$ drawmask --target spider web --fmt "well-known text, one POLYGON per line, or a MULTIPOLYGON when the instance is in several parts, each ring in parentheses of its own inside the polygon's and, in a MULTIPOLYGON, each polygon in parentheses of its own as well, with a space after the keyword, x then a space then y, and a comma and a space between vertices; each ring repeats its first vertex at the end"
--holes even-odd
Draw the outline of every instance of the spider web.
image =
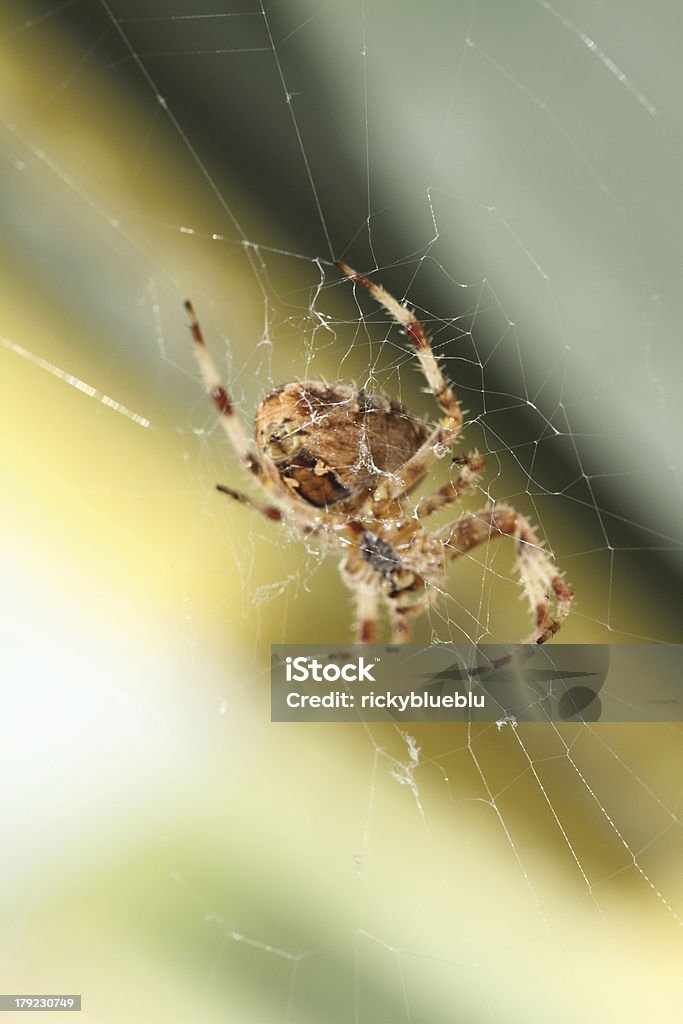
MULTIPOLYGON (((8 493, 4 535, 8 537, 3 754, 16 785, 3 810, 12 835, 4 893, 9 909, 3 941, 8 991, 79 991, 98 1020, 333 1022, 675 1020, 681 935, 680 729, 672 725, 274 726, 268 722, 268 645, 344 640, 353 615, 332 556, 215 493, 216 482, 251 491, 200 386, 181 307, 189 295, 245 425, 268 388, 293 379, 344 381, 390 396, 432 423, 438 415, 410 348, 386 316, 335 271, 334 259, 345 259, 415 308, 467 413, 460 453, 479 448, 488 467, 475 491, 434 523, 498 502, 511 503, 534 522, 578 596, 561 638, 569 643, 679 642, 681 541, 679 281, 680 86, 677 6, 659 4, 656 18, 634 3, 444 2, 233 3, 18 0, 0 11, 5 53, 1 92, 4 283, 2 350, 8 493)), ((530 632, 510 545, 503 540, 458 563, 415 637, 421 642, 511 641, 530 632)), ((445 459, 420 493, 428 493, 455 476, 445 459)))

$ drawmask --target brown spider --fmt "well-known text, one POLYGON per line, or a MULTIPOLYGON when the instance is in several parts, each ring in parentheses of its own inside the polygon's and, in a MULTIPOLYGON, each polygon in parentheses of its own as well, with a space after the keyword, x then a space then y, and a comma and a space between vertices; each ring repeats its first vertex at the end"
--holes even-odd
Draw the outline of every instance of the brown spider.
POLYGON ((379 598, 383 598, 389 612, 393 644, 407 641, 413 619, 433 604, 444 585, 447 565, 481 544, 503 536, 514 537, 521 583, 531 607, 536 629, 526 642, 541 644, 553 637, 569 613, 573 594, 525 518, 510 506, 498 505, 461 517, 432 533, 421 524, 431 513, 456 501, 479 477, 486 463, 476 451, 452 460, 460 467, 456 479, 408 508, 405 498, 424 477, 434 462, 448 453, 462 429, 461 404, 444 378, 422 326, 411 311, 382 288, 340 262, 337 267, 354 282, 367 289, 409 337, 433 397, 445 415, 434 428, 393 400, 340 383, 294 382, 276 387, 263 398, 256 412, 255 442, 247 438, 207 349, 191 303, 186 301, 200 371, 233 447, 268 496, 268 503, 261 503, 220 484, 218 489, 270 519, 293 525, 307 535, 322 538, 329 548, 342 553, 341 577, 356 597, 356 642, 367 643, 375 641, 379 598))

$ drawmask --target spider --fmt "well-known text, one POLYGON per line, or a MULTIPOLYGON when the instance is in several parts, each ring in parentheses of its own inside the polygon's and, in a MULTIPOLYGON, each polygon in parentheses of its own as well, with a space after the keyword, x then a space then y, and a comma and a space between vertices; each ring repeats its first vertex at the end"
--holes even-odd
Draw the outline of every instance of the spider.
POLYGON ((368 292, 399 326, 412 345, 430 392, 443 415, 433 427, 392 399, 341 383, 296 381, 275 387, 263 398, 256 412, 254 442, 248 438, 219 377, 190 301, 185 303, 201 374, 225 430, 240 460, 258 481, 264 500, 256 500, 221 484, 220 491, 267 518, 293 526, 309 537, 321 538, 328 548, 341 554, 341 578, 354 594, 356 611, 355 641, 368 644, 376 640, 379 604, 383 601, 388 611, 392 644, 408 641, 413 621, 430 607, 444 589, 447 566, 488 541, 509 536, 516 545, 516 563, 535 624, 527 643, 542 644, 554 636, 570 611, 573 594, 525 517, 510 506, 500 504, 462 515, 432 533, 423 524, 429 515, 457 501, 479 478, 486 462, 477 451, 452 459, 458 473, 451 482, 411 505, 405 500, 437 460, 449 454, 464 425, 460 402, 442 373, 424 330, 412 311, 377 284, 340 262, 337 269, 368 292))

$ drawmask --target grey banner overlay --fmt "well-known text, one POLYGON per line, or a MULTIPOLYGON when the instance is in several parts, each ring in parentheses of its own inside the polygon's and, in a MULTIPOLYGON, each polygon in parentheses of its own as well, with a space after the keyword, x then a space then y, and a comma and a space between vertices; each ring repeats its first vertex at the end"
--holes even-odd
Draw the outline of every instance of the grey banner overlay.
POLYGON ((271 719, 276 722, 472 721, 505 724, 511 722, 683 722, 683 645, 566 645, 551 643, 544 645, 379 645, 273 645, 271 649, 271 719))
POLYGON ((0 994, 0 1011, 27 1012, 72 1012, 81 1010, 81 995, 73 994, 34 994, 20 993, 18 994, 0 994), (46 1004, 51 1003, 56 1005, 39 1005, 42 1003, 46 1004), (69 1001, 72 1005, 66 1005, 69 1001))

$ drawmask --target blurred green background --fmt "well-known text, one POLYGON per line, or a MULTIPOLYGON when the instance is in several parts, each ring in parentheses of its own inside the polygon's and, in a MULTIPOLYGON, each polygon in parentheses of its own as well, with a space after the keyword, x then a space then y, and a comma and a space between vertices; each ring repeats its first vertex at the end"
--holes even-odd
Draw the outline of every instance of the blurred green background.
MULTIPOLYGON (((510 500, 539 524, 578 595, 562 639, 576 643, 680 640, 681 238, 680 12, 677 5, 502 3, 281 2, 273 5, 166 2, 48 4, 18 0, 0 9, 2 388, 4 589, 2 663, 2 990, 83 992, 85 1017, 94 1021, 380 1022, 676 1020, 680 1000, 680 732, 665 726, 571 726, 509 730, 417 726, 407 734, 385 727, 271 726, 268 707, 269 644, 346 639, 352 614, 334 563, 215 495, 216 481, 246 487, 199 384, 180 303, 190 295, 246 424, 267 387, 294 378, 357 380, 433 415, 402 339, 330 267, 344 256, 418 308, 472 419, 467 442, 486 451, 490 470, 469 507, 510 500)), ((510 640, 528 632, 509 553, 503 545, 461 566, 418 638, 510 640)))

